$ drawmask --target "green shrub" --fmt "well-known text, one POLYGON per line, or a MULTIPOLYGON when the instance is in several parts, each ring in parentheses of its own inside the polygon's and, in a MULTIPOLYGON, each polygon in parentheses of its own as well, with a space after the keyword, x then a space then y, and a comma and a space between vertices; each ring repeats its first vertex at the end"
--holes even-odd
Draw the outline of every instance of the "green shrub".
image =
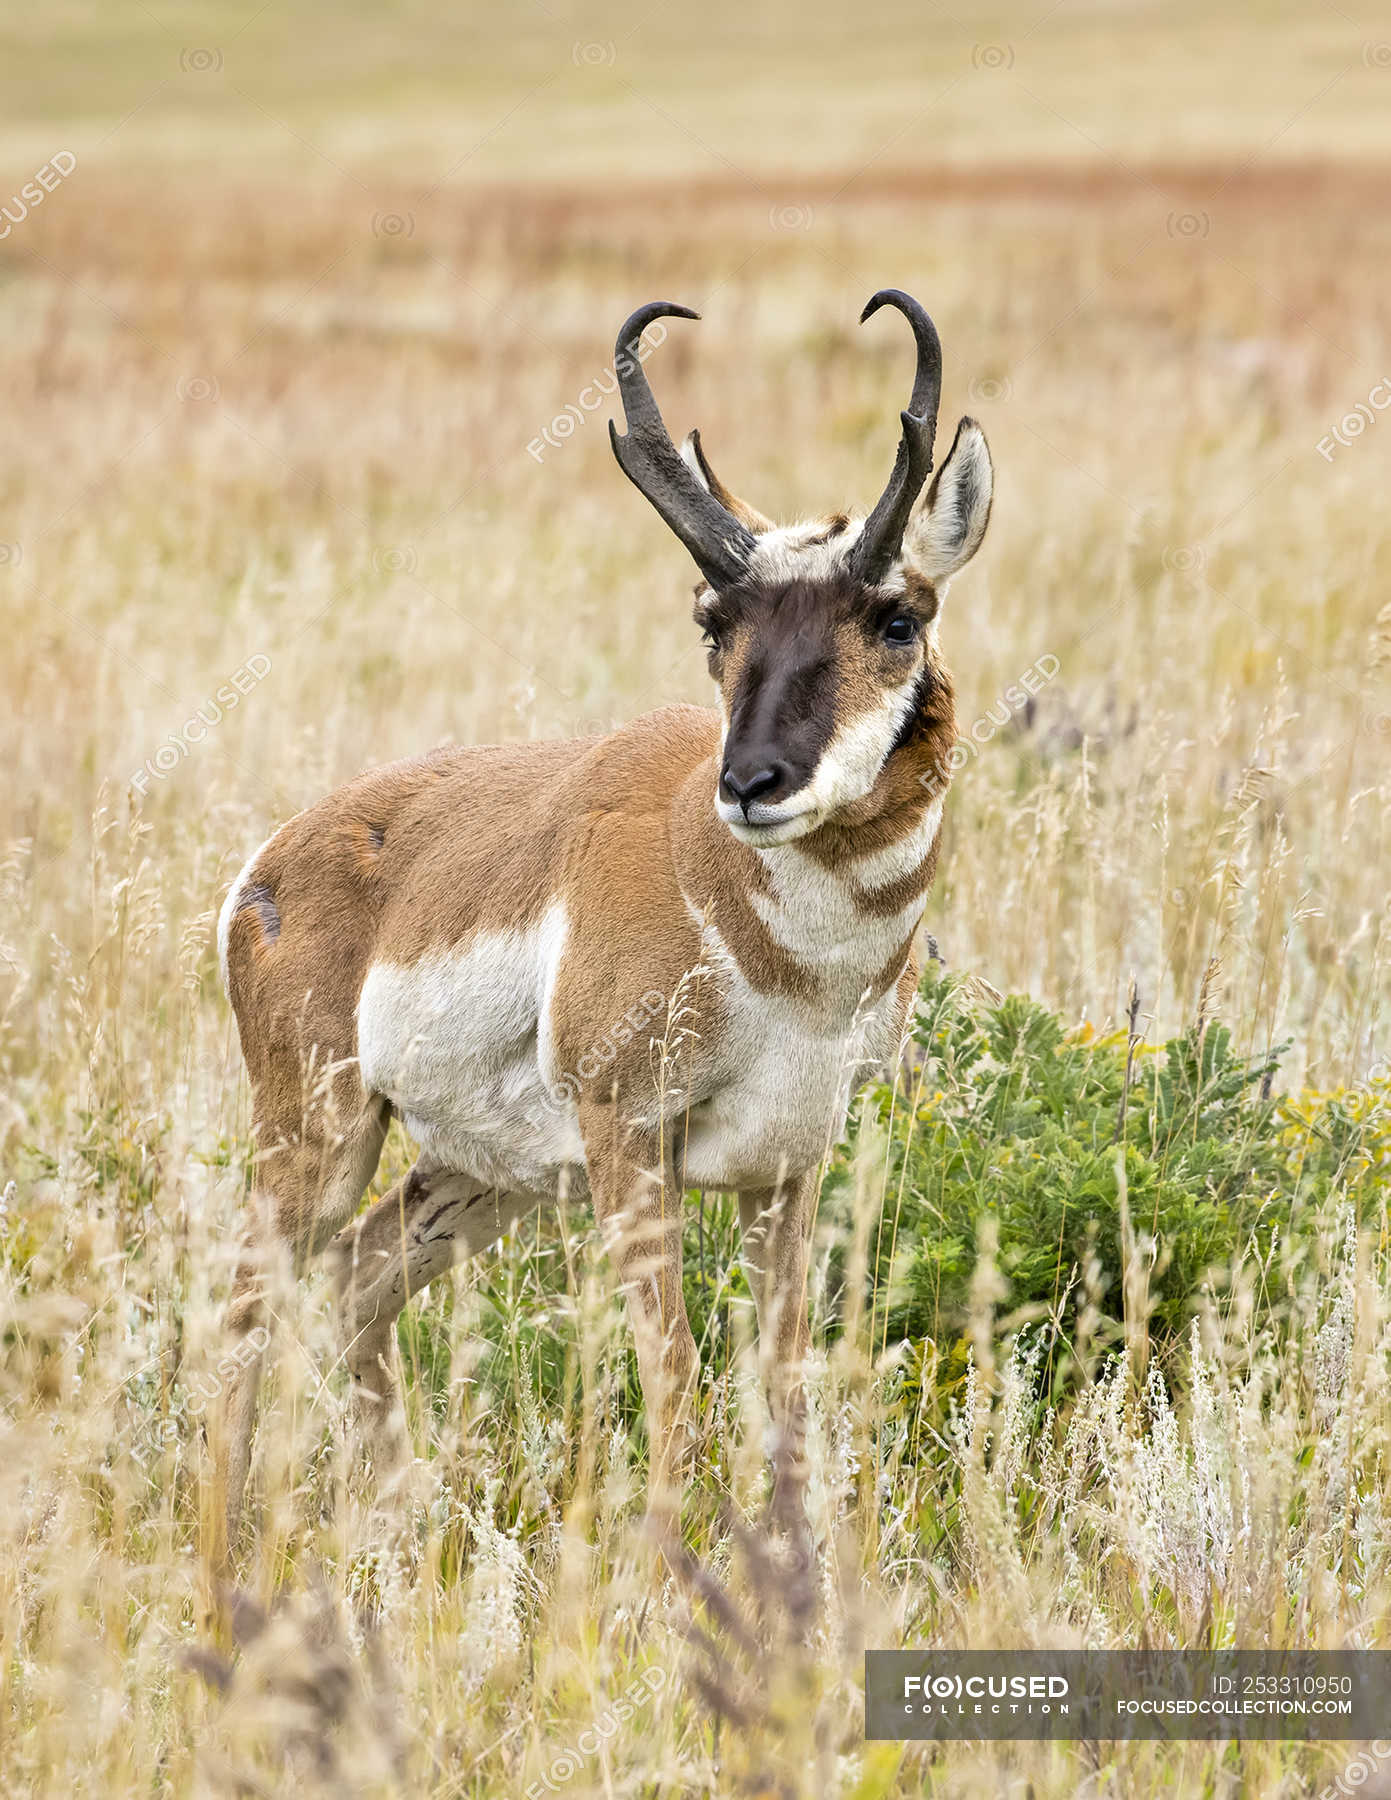
MULTIPOLYGON (((1385 1201, 1386 1146, 1374 1135, 1380 1111, 1317 1098, 1311 1107, 1272 1093, 1280 1053, 1248 1059, 1233 1053, 1230 1031, 1215 1021, 1155 1049, 1121 1034, 1099 1040, 1088 1028, 1068 1033, 1047 1009, 1018 996, 978 1010, 960 980, 928 974, 914 1031, 920 1054, 914 1073, 864 1101, 826 1182, 822 1205, 848 1243, 854 1160, 874 1132, 885 1135, 882 1215, 871 1235, 870 1301, 876 1345, 930 1339, 943 1350, 964 1333, 985 1220, 991 1219, 1004 1306, 1019 1319, 1055 1316, 1060 1333, 1085 1300, 1101 1338, 1117 1335, 1124 1313, 1125 1231, 1144 1267, 1144 1302, 1150 1332, 1162 1342, 1181 1333, 1205 1289, 1221 1300, 1241 1272, 1267 1267, 1277 1246, 1287 1275, 1290 1250, 1336 1188, 1348 1191, 1364 1214, 1385 1201)), ((1261 1305, 1273 1306, 1279 1296, 1262 1282, 1261 1305)))

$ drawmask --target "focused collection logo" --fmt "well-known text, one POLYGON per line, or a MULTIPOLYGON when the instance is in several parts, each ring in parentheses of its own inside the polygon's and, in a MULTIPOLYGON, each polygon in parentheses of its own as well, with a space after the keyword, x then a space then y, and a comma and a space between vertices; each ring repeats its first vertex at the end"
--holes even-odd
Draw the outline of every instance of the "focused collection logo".
POLYGON ((866 1737, 879 1740, 1136 1739, 1183 1740, 1234 1736, 1264 1740, 1371 1739, 1391 1716, 1391 1651, 1077 1651, 922 1651, 869 1651, 866 1656, 866 1737))

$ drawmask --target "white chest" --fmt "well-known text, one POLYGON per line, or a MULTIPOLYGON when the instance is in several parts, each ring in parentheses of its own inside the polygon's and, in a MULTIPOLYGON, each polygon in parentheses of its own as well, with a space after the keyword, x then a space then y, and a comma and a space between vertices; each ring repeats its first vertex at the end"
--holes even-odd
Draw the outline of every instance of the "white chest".
POLYGON ((748 984, 715 928, 705 924, 702 949, 724 993, 727 1017, 714 1091, 691 1111, 686 1143, 686 1174, 692 1184, 719 1187, 770 1184, 819 1162, 842 1133, 851 1094, 893 1062, 897 1055, 898 999, 894 987, 873 1003, 868 994, 916 927, 924 906, 922 894, 879 916, 863 899, 919 868, 938 834, 942 807, 939 799, 904 838, 843 871, 825 868, 793 844, 759 852, 767 874, 767 891, 751 895, 751 903, 778 948, 817 974, 818 1002, 759 994, 748 984))
POLYGON ((849 1022, 800 1001, 760 994, 748 985, 714 931, 707 931, 707 960, 721 975, 726 1027, 712 1093, 689 1108, 683 1173, 688 1184, 723 1189, 769 1186, 812 1167, 827 1154, 842 1133, 851 1094, 893 1062, 897 1052, 898 1002, 895 990, 855 1008, 849 1022))

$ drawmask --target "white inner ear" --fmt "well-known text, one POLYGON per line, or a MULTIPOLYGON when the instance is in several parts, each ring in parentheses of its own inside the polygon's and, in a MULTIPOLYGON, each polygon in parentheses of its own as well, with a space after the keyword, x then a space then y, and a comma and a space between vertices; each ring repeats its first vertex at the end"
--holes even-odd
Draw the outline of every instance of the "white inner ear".
POLYGON ((934 478, 924 504, 910 521, 905 548, 912 560, 929 579, 941 582, 964 566, 980 547, 989 520, 993 491, 993 469, 984 433, 972 419, 962 418, 948 456, 934 478))

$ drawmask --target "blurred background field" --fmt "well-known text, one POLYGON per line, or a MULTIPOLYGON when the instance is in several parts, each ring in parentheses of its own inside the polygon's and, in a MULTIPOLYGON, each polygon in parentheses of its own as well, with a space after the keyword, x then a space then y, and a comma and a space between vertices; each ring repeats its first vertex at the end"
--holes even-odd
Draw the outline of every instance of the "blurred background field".
MULTIPOLYGON (((693 304, 648 363, 672 428, 695 425, 723 477, 776 517, 871 502, 884 479, 911 365, 904 336, 857 313, 878 286, 904 285, 934 312, 947 352, 942 420, 981 419, 999 471, 990 538, 947 601, 942 636, 967 734, 927 921, 951 974, 1041 1003, 1081 1043, 1123 1033, 1130 981, 1150 1044, 1220 1015, 1240 1056, 1283 1050, 1271 1095, 1320 1177, 1268 1177, 1286 1209, 1318 1203, 1267 1343, 1270 1277, 1234 1238, 1204 1354, 1230 1373, 1226 1438, 1264 1430, 1275 1484, 1336 1416, 1350 1435, 1331 1487, 1272 1498, 1264 1574, 1237 1600, 1207 1538, 1170 1546, 1192 1591, 1126 1539, 1121 1487, 1045 1530, 1011 1535, 1019 1493, 978 1539, 987 1468, 893 1437, 903 1378, 870 1322, 837 1314, 825 1374, 825 1531, 850 1543, 824 1595, 840 1623, 808 1674, 844 1737, 769 1733, 738 1778, 689 1688, 654 1700, 654 1764, 630 1741, 568 1779, 567 1793, 721 1792, 817 1761, 819 1792, 1267 1792, 1304 1793, 1316 1764, 1290 1751, 1132 1753, 1086 1770, 1061 1749, 878 1761, 854 1736, 854 1632, 993 1641, 1025 1619, 1033 1641, 1181 1641, 1279 1614, 1271 1568, 1305 1570, 1312 1636, 1386 1632, 1384 1165, 1328 1126, 1327 1095, 1375 1093, 1391 1056, 1387 837, 1391 811, 1391 415, 1372 397, 1391 383, 1391 18, 1374 6, 1000 4, 978 17, 901 5, 664 8, 57 4, 0 23, 0 616, 7 656, 0 738, 0 1464, 0 1755, 29 1791, 177 1792, 227 1775, 195 1747, 252 1728, 176 1670, 175 1648, 208 1635, 198 1429, 178 1397, 186 1367, 212 1362, 247 1150, 246 1099, 210 937, 225 884, 274 824, 359 768, 443 742, 571 734, 707 691, 684 558, 619 474, 592 396, 627 311, 652 296, 693 304), (13 197, 60 153, 73 167, 27 215, 13 197), (1005 696, 1043 658, 1057 669, 1028 709, 1005 696), (248 664, 262 673, 232 708, 214 698, 248 664), (1349 1182, 1372 1237, 1342 1233, 1349 1182), (224 715, 194 744, 178 740, 197 710, 224 715), (1286 1362, 1302 1330, 1322 1376, 1286 1362)), ((654 1653, 608 1515, 631 1514, 623 1358, 601 1379, 597 1347, 622 1343, 569 1232, 551 1225, 418 1309, 422 1442, 436 1481, 399 1556, 330 1504, 338 1416, 326 1299, 297 1301, 260 1478, 277 1521, 246 1583, 265 1601, 322 1567, 337 1602, 374 1597, 400 1686, 392 1718, 366 1718, 361 1784, 407 1757, 417 1792, 522 1793, 635 1657, 679 1652, 665 1614, 654 1653), (596 1463, 572 1459, 579 1420, 609 1422, 596 1463), (520 1667, 533 1685, 525 1728, 505 1716, 520 1667), (475 1384, 471 1332, 506 1354, 475 1384)), ((994 1358, 1002 1409, 1022 1296, 970 1278, 971 1239, 943 1359, 994 1358)), ((723 1445, 696 1541, 727 1572, 717 1492, 756 1492, 757 1430, 738 1421, 737 1331, 709 1429, 723 1445)), ((847 1159, 817 1265, 828 1282, 889 1190, 847 1159)), ((971 1128, 960 1206, 988 1199, 999 1120, 971 1128)), ((901 1110, 883 1120, 885 1169, 914 1165, 901 1110)), ((925 1143, 967 1125, 950 1080, 925 1143)), ((1097 1252, 1134 1305, 1121 1234, 1097 1252)), ((1115 1338, 1143 1383, 1133 1315, 1115 1338)))

